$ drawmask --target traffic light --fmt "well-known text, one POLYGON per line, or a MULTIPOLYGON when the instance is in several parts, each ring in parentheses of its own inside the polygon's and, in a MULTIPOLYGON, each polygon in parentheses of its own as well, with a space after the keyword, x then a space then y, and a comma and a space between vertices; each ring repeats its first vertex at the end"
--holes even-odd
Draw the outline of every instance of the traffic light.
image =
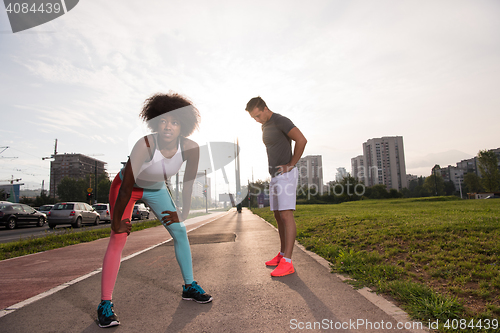
POLYGON ((207 190, 205 190, 207 189, 203 190, 203 194, 206 198, 207 196, 207 190))
POLYGON ((87 200, 91 200, 93 195, 93 193, 87 193, 87 200))

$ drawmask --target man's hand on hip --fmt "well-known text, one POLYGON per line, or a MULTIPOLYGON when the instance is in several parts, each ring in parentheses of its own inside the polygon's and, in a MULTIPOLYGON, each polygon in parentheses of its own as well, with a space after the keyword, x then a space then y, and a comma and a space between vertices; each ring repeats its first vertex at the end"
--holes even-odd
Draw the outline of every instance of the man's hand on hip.
POLYGON ((286 164, 288 165, 281 165, 277 167, 279 172, 279 174, 283 174, 288 172, 292 170, 295 166, 290 165, 286 164))

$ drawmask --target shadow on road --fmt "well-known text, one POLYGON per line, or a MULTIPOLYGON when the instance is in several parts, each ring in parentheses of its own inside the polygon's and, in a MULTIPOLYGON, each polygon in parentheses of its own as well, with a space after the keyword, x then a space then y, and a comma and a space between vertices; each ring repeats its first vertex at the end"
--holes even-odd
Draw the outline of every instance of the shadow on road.
POLYGON ((199 304, 193 301, 180 300, 176 310, 172 317, 172 321, 170 325, 166 328, 165 332, 181 332, 186 326, 188 324, 199 315, 210 311, 214 303, 203 304, 199 304), (190 318, 189 320, 186 318, 190 318))

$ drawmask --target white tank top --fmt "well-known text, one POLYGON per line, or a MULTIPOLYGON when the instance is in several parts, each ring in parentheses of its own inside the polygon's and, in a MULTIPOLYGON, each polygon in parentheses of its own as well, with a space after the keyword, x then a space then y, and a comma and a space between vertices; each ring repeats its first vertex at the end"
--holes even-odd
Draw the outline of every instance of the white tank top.
POLYGON ((152 159, 142 165, 136 178, 136 184, 140 187, 150 187, 154 183, 165 182, 170 177, 178 172, 182 166, 183 160, 180 139, 176 153, 170 158, 165 158, 159 149, 158 150, 157 134, 153 134, 155 142, 155 148, 152 159))

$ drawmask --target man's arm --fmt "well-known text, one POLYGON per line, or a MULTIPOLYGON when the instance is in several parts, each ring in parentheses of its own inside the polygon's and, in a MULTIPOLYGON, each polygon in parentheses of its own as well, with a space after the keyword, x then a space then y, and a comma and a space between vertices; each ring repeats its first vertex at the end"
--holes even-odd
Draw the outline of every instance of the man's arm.
POLYGON ((286 165, 278 166, 280 174, 285 173, 293 169, 293 167, 297 164, 301 157, 304 151, 305 147, 307 143, 307 140, 302 133, 297 127, 294 127, 286 134, 295 142, 293 155, 291 161, 286 165))

